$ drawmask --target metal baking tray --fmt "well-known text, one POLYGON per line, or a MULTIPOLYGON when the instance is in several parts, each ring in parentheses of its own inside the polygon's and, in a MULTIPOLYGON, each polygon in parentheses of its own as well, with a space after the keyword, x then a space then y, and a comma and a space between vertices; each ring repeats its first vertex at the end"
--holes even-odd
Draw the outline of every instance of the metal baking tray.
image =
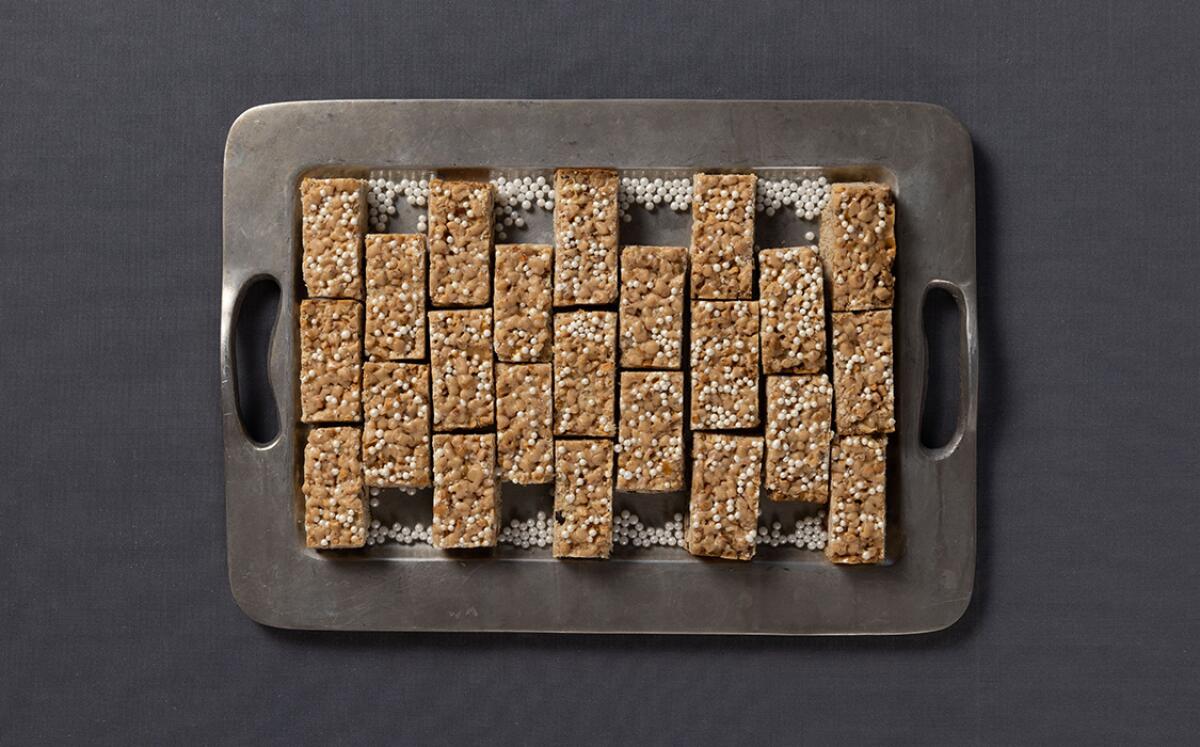
MULTIPOLYGON (((771 634, 906 634, 944 629, 962 616, 972 595, 975 555, 978 342, 976 322, 975 204, 972 147, 964 127, 942 107, 916 103, 638 100, 573 101, 415 100, 283 102, 249 109, 231 127, 225 153, 221 369, 229 576, 234 597, 246 614, 264 625, 300 629, 771 634), (425 546, 384 545, 353 552, 320 553, 304 548, 298 485, 304 431, 298 421, 296 316, 300 292, 298 183, 305 175, 367 175, 386 172, 545 173, 562 166, 610 166, 635 174, 689 175, 698 169, 754 170, 761 174, 830 174, 840 179, 871 178, 891 183, 898 201, 895 336, 897 430, 889 442, 888 563, 878 566, 842 567, 829 564, 819 552, 766 548, 750 563, 700 560, 676 548, 619 549, 609 561, 557 561, 548 552, 502 547, 490 554, 446 554, 425 546), (266 355, 267 375, 278 406, 279 434, 265 444, 251 439, 239 417, 234 335, 246 290, 266 277, 280 285, 280 302, 266 355), (931 289, 947 291, 959 307, 960 329, 960 400, 955 433, 942 448, 927 449, 917 436, 928 371, 922 308, 931 289)), ((623 225, 622 242, 687 245, 686 216, 664 213, 662 219, 623 225)), ((631 508, 652 523, 686 506, 686 496, 618 496, 616 509, 631 508)), ((504 521, 551 505, 549 490, 504 486, 504 521)), ((429 515, 428 496, 396 494, 378 511, 413 522, 429 515)), ((794 245, 805 226, 797 221, 760 227, 761 245, 794 245)), ((792 518, 805 508, 763 501, 764 519, 792 518)), ((549 242, 549 228, 532 225, 519 240, 549 242)))

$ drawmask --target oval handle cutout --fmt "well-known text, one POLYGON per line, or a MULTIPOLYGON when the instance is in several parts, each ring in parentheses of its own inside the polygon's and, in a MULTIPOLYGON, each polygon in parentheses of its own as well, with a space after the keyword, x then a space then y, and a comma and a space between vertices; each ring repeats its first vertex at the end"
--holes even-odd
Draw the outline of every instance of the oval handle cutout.
POLYGON ((269 380, 268 365, 272 332, 279 310, 280 286, 272 277, 262 277, 246 286, 236 307, 234 327, 232 359, 237 410, 243 429, 252 441, 260 445, 270 443, 278 436, 280 428, 275 397, 269 380))
POLYGON ((956 433, 963 390, 961 371, 962 324, 960 308, 954 296, 945 289, 934 287, 924 295, 922 314, 927 353, 926 362, 926 376, 920 426, 920 442, 929 450, 939 449, 947 445, 956 433))

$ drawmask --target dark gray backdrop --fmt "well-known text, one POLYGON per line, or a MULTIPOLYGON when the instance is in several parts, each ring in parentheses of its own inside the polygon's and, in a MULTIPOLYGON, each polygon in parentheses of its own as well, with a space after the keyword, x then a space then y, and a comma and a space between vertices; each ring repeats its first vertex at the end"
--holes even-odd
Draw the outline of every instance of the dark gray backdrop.
POLYGON ((1199 508, 1197 278, 1200 268, 1200 109, 1198 93, 1200 3, 1155 3, 864 3, 841 1, 800 5, 678 2, 479 4, 432 2, 374 8, 358 2, 250 5, 246 3, 4 3, 0 8, 0 510, 0 744, 186 740, 299 743, 365 738, 396 743, 512 742, 725 744, 809 740, 885 742, 1168 741, 1196 732, 1199 508), (217 361, 222 149, 228 126, 243 109, 266 101, 349 97, 637 97, 894 98, 942 103, 964 120, 977 145, 982 376, 979 561, 976 596, 963 621, 946 633, 903 639, 841 640, 627 637, 325 635, 271 631, 253 624, 234 606, 226 580, 217 361))

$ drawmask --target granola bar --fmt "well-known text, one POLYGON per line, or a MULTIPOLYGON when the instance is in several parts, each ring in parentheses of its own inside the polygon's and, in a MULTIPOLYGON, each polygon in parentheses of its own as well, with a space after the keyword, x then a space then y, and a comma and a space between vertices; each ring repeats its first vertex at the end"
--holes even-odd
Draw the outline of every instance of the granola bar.
POLYGON ((519 484, 549 483, 553 478, 552 387, 552 367, 550 363, 518 364, 499 363, 496 367, 496 416, 498 457, 502 479, 519 484))
POLYGON ((364 343, 366 355, 373 360, 420 360, 426 355, 426 321, 425 304, 426 266, 425 236, 418 234, 371 234, 366 237, 366 296, 365 313, 366 335, 364 343))
POLYGON ((833 314, 834 383, 837 431, 842 435, 895 431, 894 400, 894 383, 892 353, 892 311, 845 312, 833 314))
POLYGON ((893 305, 894 289, 893 265, 896 253, 895 222, 895 204, 890 190, 886 185, 877 183, 842 183, 832 185, 830 200, 822 212, 820 231, 820 252, 830 286, 832 311, 853 311, 889 308, 893 305))
POLYGON ((359 430, 352 427, 320 427, 309 430, 305 447, 302 491, 305 505, 304 524, 307 547, 321 549, 342 549, 363 547, 370 518, 364 495, 359 430))
POLYGON ((306 178, 301 182, 302 242, 302 274, 308 295, 312 297, 362 299, 360 268, 363 236, 367 225, 365 188, 362 180, 347 178, 322 179, 306 178))
POLYGON ((427 364, 383 362, 368 362, 363 365, 363 399, 364 425, 362 439, 364 470, 367 485, 372 487, 417 488, 427 487, 431 484, 430 467, 430 389, 429 368, 427 364))
POLYGON ((879 563, 885 556, 886 512, 886 436, 841 436, 833 441, 832 458, 828 542, 825 551, 827 558, 836 563, 851 564, 879 563))
POLYGON ((687 261, 687 248, 677 247, 627 246, 621 250, 620 339, 620 365, 626 368, 679 369, 681 365, 687 261))
POLYGON ((690 421, 693 429, 731 429, 755 427, 760 423, 758 390, 759 358, 759 303, 750 301, 700 301, 692 303, 691 320, 691 370, 690 421))
POLYGON ((616 435, 616 424, 614 419, 616 338, 616 313, 597 311, 557 313, 554 319, 554 401, 556 435, 612 437, 616 435))
POLYGON ((542 362, 550 360, 552 337, 551 317, 553 278, 553 248, 545 245, 515 244, 496 246, 494 287, 495 347, 497 359, 506 362, 542 362))
POLYGON ((307 299, 301 302, 299 311, 300 367, 299 385, 302 422, 318 423, 359 421, 361 417, 360 407, 361 305, 358 301, 342 300, 307 299))
POLYGON ((555 446, 555 485, 553 533, 553 556, 560 558, 608 558, 611 552, 613 541, 613 485, 612 481, 613 451, 612 442, 605 440, 559 440, 555 446))
POLYGON ((683 430, 683 406, 684 378, 682 372, 655 371, 651 372, 622 372, 621 377, 618 469, 617 486, 619 490, 631 492, 661 492, 683 490, 684 473, 683 430))
POLYGON ((456 181, 432 179, 429 186, 429 297, 434 307, 463 306, 483 306, 489 302, 491 289, 490 273, 493 235, 493 197, 490 184, 486 182, 456 181))
POLYGON ((469 309, 449 311, 434 311, 429 313, 433 412, 434 431, 486 428, 494 424, 494 393, 492 347, 492 309, 469 309))
POLYGON ((500 516, 500 494, 495 469, 495 434, 443 434, 433 436, 434 491, 431 536, 433 546, 443 549, 494 547, 498 539, 500 516))
POLYGON ((810 376, 771 376, 767 378, 767 401, 765 486, 774 501, 797 500, 824 503, 828 501, 829 461, 830 441, 832 437, 831 421, 833 388, 824 374, 810 376))
POLYGON ((752 174, 696 174, 694 178, 692 210, 693 214, 691 246, 691 293, 693 299, 750 299, 753 293, 754 251, 754 208, 756 177, 752 174))
POLYGON ((555 272, 554 305, 560 306, 613 303, 618 294, 618 179, 616 171, 605 169, 558 169, 555 174, 554 230, 555 234, 555 272))
POLYGON ((811 247, 778 248, 759 251, 762 366, 764 374, 789 373, 817 373, 823 371, 825 364, 825 320, 822 269, 817 252, 811 247))
POLYGON ((688 526, 685 539, 688 551, 692 554, 750 561, 755 554, 757 524, 763 453, 763 440, 758 437, 710 433, 693 434, 693 471, 688 526))

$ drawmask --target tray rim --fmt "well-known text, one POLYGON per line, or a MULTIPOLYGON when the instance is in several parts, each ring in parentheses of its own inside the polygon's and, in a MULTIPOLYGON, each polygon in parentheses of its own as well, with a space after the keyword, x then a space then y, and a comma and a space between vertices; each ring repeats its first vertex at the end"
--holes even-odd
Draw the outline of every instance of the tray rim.
MULTIPOLYGON (((910 634, 936 631, 953 625, 968 608, 974 587, 977 416, 978 412, 978 339, 976 323, 973 156, 968 131, 949 111, 937 105, 913 102, 650 99, 567 100, 415 99, 411 100, 350 100, 281 102, 254 107, 241 114, 231 127, 225 150, 223 272, 221 343, 221 395, 225 450, 225 472, 229 577, 234 598, 247 615, 264 625, 293 629, 499 631, 594 633, 652 633, 802 635, 910 634), (941 507, 960 512, 970 529, 952 549, 960 566, 953 593, 936 600, 937 615, 912 619, 911 624, 880 625, 868 622, 857 628, 834 625, 801 630, 778 626, 753 629, 718 622, 691 627, 618 624, 591 626, 570 621, 547 625, 484 624, 479 617, 447 616, 442 624, 401 624, 383 619, 371 603, 317 617, 280 609, 268 592, 279 585, 313 580, 313 561, 327 570, 333 562, 301 547, 273 560, 271 577, 244 572, 247 559, 253 556, 242 521, 253 492, 247 488, 247 478, 263 475, 247 475, 247 453, 261 469, 263 454, 276 453, 294 436, 295 424, 281 415, 281 435, 268 445, 249 444, 237 416, 231 360, 232 324, 242 291, 260 277, 274 277, 281 287, 280 308, 270 342, 271 382, 280 401, 291 386, 279 380, 278 363, 292 339, 286 328, 295 318, 284 309, 295 305, 286 278, 294 279, 294 270, 275 273, 270 261, 237 264, 237 251, 247 240, 241 177, 251 165, 262 170, 275 154, 259 152, 256 159, 244 160, 266 131, 303 124, 317 129, 348 126, 348 121, 427 116, 478 116, 483 111, 522 119, 532 113, 603 116, 662 117, 681 109, 714 117, 745 118, 748 112, 769 111, 778 118, 835 115, 852 121, 903 115, 924 126, 926 138, 943 143, 964 183, 957 185, 970 199, 958 200, 967 222, 954 237, 959 255, 951 271, 928 279, 920 296, 934 288, 944 288, 958 301, 964 327, 960 370, 964 395, 955 436, 939 450, 920 449, 931 468, 970 477, 961 481, 959 503, 941 507), (296 573, 281 577, 280 569, 296 573)), ((387 156, 364 163, 339 158, 292 158, 285 167, 293 177, 315 167, 384 167, 387 156)), ((855 163, 891 167, 903 185, 908 178, 894 166, 906 145, 892 140, 890 147, 879 148, 855 163)), ((742 159, 714 158, 733 167, 798 168, 802 163, 770 164, 745 155, 742 159)), ((817 140, 862 137, 862 133, 822 131, 808 136, 817 140)), ((471 562, 448 556, 437 562, 458 567, 471 562)), ((737 141, 731 147, 746 155, 753 148, 737 141)), ((489 559, 490 565, 538 561, 489 559)), ((756 574, 753 562, 734 575, 756 574)), ((834 165, 835 159, 822 159, 810 165, 834 165)), ((485 166, 489 161, 476 159, 470 165, 485 166)), ((557 165, 571 165, 572 161, 559 158, 557 165)), ((694 563, 689 559, 661 564, 694 563)))

